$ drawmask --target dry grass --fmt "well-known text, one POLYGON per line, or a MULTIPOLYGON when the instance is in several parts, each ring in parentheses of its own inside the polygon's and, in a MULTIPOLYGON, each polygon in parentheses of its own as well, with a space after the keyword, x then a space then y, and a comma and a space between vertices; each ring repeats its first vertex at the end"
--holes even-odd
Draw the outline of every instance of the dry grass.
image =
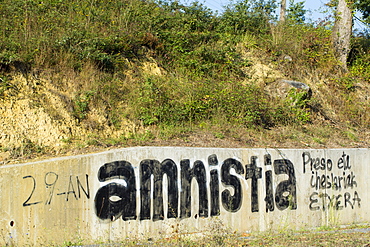
MULTIPOLYGON (((293 231, 268 232, 258 233, 246 233, 240 234, 232 233, 183 235, 179 234, 169 238, 149 238, 145 240, 125 240, 121 242, 111 243, 106 243, 87 245, 78 245, 80 246, 93 247, 113 246, 111 247, 126 246, 200 246, 204 247, 223 246, 238 246, 242 247, 249 246, 292 246, 296 247, 317 246, 327 247, 350 246, 370 246, 370 228, 362 228, 335 228, 324 230, 317 229, 315 230, 293 231)), ((73 244, 68 246, 74 246, 73 244)))

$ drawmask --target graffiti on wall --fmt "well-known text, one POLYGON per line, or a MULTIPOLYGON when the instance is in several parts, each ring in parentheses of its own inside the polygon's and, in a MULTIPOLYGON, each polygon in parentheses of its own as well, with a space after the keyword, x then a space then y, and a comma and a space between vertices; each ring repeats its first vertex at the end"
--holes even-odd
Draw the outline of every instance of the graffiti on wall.
POLYGON ((356 189, 357 187, 356 176, 353 171, 353 168, 350 162, 350 156, 344 153, 340 157, 335 160, 329 158, 319 157, 311 157, 310 152, 303 152, 302 156, 303 160, 303 173, 312 174, 309 182, 310 187, 314 190, 309 197, 310 202, 309 207, 311 211, 321 210, 325 211, 330 209, 341 210, 345 208, 349 208, 353 209, 361 206, 361 200, 359 194, 356 189))
POLYGON ((61 183, 60 180, 60 175, 54 172, 48 172, 44 174, 42 181, 37 181, 35 177, 31 175, 24 176, 23 178, 27 183, 27 188, 30 188, 29 194, 28 198, 23 201, 23 207, 25 207, 40 204, 50 205, 52 201, 55 196, 64 197, 64 200, 69 201, 71 197, 77 200, 84 196, 88 199, 90 198, 90 191, 88 179, 88 175, 86 174, 84 180, 78 176, 74 176, 70 175, 67 179, 69 184, 61 183), (60 191, 62 192, 55 192, 60 191))
POLYGON ((260 211, 258 181, 264 177, 265 183, 265 212, 274 211, 276 207, 279 211, 289 208, 293 210, 297 209, 296 180, 293 163, 287 159, 277 159, 272 161, 269 154, 265 155, 263 163, 266 171, 262 174, 262 167, 258 167, 257 156, 252 156, 249 164, 244 165, 239 161, 233 158, 228 158, 222 162, 220 169, 218 169, 219 163, 217 156, 213 154, 208 157, 208 170, 203 161, 197 160, 191 164, 189 159, 180 160, 179 167, 172 159, 166 159, 161 162, 153 159, 142 160, 139 165, 139 185, 136 184, 136 174, 131 163, 123 160, 107 163, 100 167, 98 174, 98 180, 105 184, 97 191, 94 202, 96 215, 101 219, 113 221, 121 217, 124 221, 133 219, 158 221, 165 219, 164 205, 163 178, 167 176, 167 207, 166 218, 189 218, 192 214, 191 199, 192 201, 191 184, 194 179, 198 186, 199 208, 194 217, 210 217, 219 215, 221 206, 228 212, 236 212, 240 210, 243 196, 248 195, 251 199, 250 211, 255 212, 260 211), (250 191, 242 191, 242 179, 251 182, 250 191), (280 181, 274 189, 273 176, 282 176, 287 179, 280 181), (220 194, 220 183, 225 188, 220 194), (141 205, 137 216, 137 204, 141 205), (136 201, 139 193, 140 203, 136 201))
MULTIPOLYGON (((204 161, 198 160, 182 159, 177 163, 171 159, 166 159, 161 161, 154 159, 145 159, 134 165, 128 161, 122 160, 106 163, 99 168, 97 175, 100 186, 96 192, 91 192, 88 174, 80 175, 62 175, 51 171, 44 174, 22 176, 28 194, 22 201, 23 208, 38 205, 51 205, 58 197, 66 202, 74 200, 91 199, 91 194, 95 194, 93 203, 96 216, 101 220, 114 221, 120 218, 125 221, 132 220, 151 220, 156 221, 171 218, 203 218, 219 216, 221 211, 236 213, 242 209, 253 213, 263 211, 267 213, 275 211, 294 210, 298 209, 297 200, 297 193, 296 168, 291 160, 285 158, 277 159, 272 159, 270 154, 266 154, 260 158, 252 155, 245 164, 234 158, 227 158, 220 163, 216 155, 212 154, 204 161)), ((306 200, 309 210, 314 211, 353 209, 361 208, 361 200, 358 190, 358 185, 353 163, 349 155, 345 153, 333 158, 317 157, 305 150, 301 155, 302 161, 299 165, 300 176, 309 189, 306 200)))

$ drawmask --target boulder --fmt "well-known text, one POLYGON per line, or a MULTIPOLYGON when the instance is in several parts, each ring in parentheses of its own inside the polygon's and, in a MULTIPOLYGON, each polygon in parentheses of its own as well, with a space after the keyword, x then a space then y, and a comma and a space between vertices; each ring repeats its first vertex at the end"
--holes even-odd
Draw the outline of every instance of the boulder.
POLYGON ((306 84, 302 82, 292 80, 280 79, 266 86, 266 90, 271 96, 275 97, 286 98, 289 92, 292 88, 296 88, 298 90, 303 90, 307 92, 307 95, 309 99, 312 95, 312 91, 310 87, 306 84))

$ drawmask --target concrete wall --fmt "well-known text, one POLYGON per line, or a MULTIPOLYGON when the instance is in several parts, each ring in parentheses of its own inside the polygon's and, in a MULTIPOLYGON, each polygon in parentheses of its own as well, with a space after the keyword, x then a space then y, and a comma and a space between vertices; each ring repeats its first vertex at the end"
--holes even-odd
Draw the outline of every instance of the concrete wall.
POLYGON ((335 225, 370 222, 370 191, 367 177, 370 173, 370 149, 295 150, 291 149, 233 149, 166 147, 136 147, 109 151, 101 153, 59 158, 37 162, 4 166, 0 167, 0 230, 0 245, 14 244, 21 245, 59 244, 69 241, 75 242, 82 239, 86 243, 100 241, 118 241, 128 237, 133 238, 210 231, 224 227, 238 232, 288 228, 292 229, 314 227, 331 224, 335 225))

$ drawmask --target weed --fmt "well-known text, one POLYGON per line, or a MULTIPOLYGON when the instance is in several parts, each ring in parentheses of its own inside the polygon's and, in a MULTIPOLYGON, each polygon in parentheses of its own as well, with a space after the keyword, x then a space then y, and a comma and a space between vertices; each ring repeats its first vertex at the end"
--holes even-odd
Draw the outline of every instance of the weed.
POLYGON ((62 247, 78 246, 80 246, 84 243, 83 242, 82 240, 78 240, 76 241, 65 241, 62 245, 62 247))
POLYGON ((142 142, 150 140, 152 140, 154 137, 153 133, 149 130, 145 130, 144 132, 132 133, 130 134, 129 139, 132 139, 137 141, 142 142))
POLYGON ((214 134, 216 138, 220 139, 224 139, 225 137, 226 136, 222 133, 219 132, 214 134))
POLYGON ((308 92, 304 90, 298 90, 294 88, 292 88, 288 93, 286 100, 286 104, 291 107, 290 108, 291 112, 296 120, 300 123, 306 123, 310 121, 311 120, 310 116, 311 116, 308 106, 310 99, 309 92, 308 92))
POLYGON ((12 91, 13 95, 14 93, 14 92, 18 91, 17 87, 10 82, 11 78, 9 76, 3 75, 0 74, 0 97, 2 97, 4 96, 6 91, 12 91))
POLYGON ((75 97, 74 103, 74 107, 73 114, 77 119, 81 120, 85 119, 88 113, 89 109, 89 104, 91 100, 95 93, 94 91, 87 91, 85 92, 80 94, 75 97))
POLYGON ((12 148, 9 149, 11 156, 11 158, 15 159, 18 158, 28 158, 35 154, 42 154, 46 152, 46 147, 41 146, 32 142, 31 140, 24 138, 22 142, 21 146, 12 148))
POLYGON ((325 144, 325 141, 323 139, 315 137, 313 137, 312 140, 319 144, 325 144))
POLYGON ((344 131, 344 133, 350 140, 355 141, 359 141, 359 140, 358 136, 353 132, 355 131, 348 130, 346 131, 344 131))
POLYGON ((61 139, 62 142, 66 144, 71 144, 72 142, 72 138, 70 137, 66 138, 61 139))

